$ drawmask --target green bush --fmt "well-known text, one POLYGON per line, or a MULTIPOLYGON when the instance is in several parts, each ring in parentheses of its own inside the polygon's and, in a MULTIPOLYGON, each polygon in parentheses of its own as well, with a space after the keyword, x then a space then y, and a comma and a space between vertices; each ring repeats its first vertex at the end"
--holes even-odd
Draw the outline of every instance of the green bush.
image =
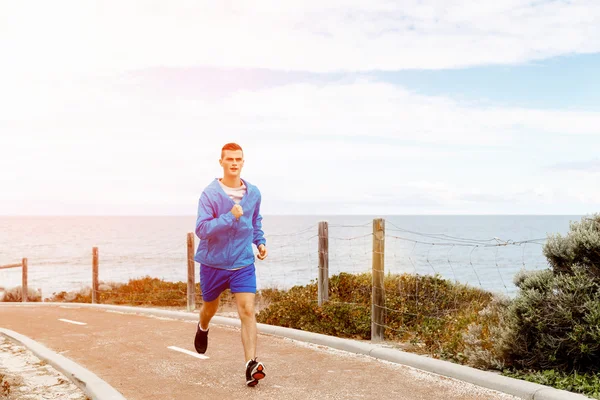
POLYGON ((507 321, 509 334, 505 342, 509 363, 519 368, 546 369, 556 369, 560 371, 583 371, 596 372, 600 370, 600 285, 590 278, 585 267, 574 266, 568 274, 555 274, 550 270, 531 272, 518 283, 520 293, 509 307, 507 321))
MULTIPOLYGON (((187 303, 187 283, 181 282, 168 282, 160 279, 147 276, 141 278, 129 280, 127 283, 117 283, 113 282, 103 283, 99 286, 98 299, 99 303, 107 304, 130 305, 135 305, 139 306, 143 305, 184 307, 187 303)), ((46 301, 55 302, 64 302, 91 303, 92 299, 91 289, 89 287, 76 292, 59 292, 46 299, 46 301)), ((199 302, 199 283, 196 286, 196 301, 199 302)))
POLYGON ((600 276, 598 272, 600 267, 600 217, 583 218, 581 223, 571 223, 571 232, 565 237, 553 236, 544 247, 544 251, 553 269, 519 274, 514 280, 520 291, 508 309, 507 324, 507 335, 504 339, 505 353, 509 364, 517 368, 541 370, 545 369, 569 372, 574 371, 594 373, 600 371, 600 276))
POLYGON ((585 268, 591 279, 600 280, 600 214, 595 214, 591 217, 585 217, 579 222, 575 221, 570 223, 570 232, 564 237, 559 234, 550 236, 544 248, 544 253, 555 273, 559 274, 566 273, 572 273, 573 266, 580 266, 585 268))
POLYGON ((270 324, 315 332, 335 336, 361 338, 365 339, 370 337, 370 298, 365 299, 361 294, 363 288, 370 284, 365 276, 345 274, 341 274, 330 278, 330 301, 319 307, 317 300, 317 284, 313 283, 306 286, 296 286, 285 292, 277 291, 277 297, 270 296, 270 304, 258 313, 257 320, 262 323, 270 324), (353 287, 357 289, 355 295, 362 298, 349 304, 343 303, 354 295, 348 291, 353 287))
POLYGON ((447 359, 462 362, 464 358, 465 342, 463 336, 470 324, 477 322, 481 319, 479 314, 491 301, 493 297, 491 293, 459 283, 455 283, 437 276, 403 275, 388 275, 385 279, 387 312, 386 317, 386 338, 415 345, 412 350, 417 352, 419 348, 425 353, 447 359))
POLYGON ((142 278, 129 280, 127 284, 111 284, 111 290, 104 290, 99 293, 99 301, 104 304, 116 304, 120 305, 124 304, 141 305, 168 306, 177 306, 184 307, 187 303, 186 295, 187 291, 187 283, 181 282, 168 282, 160 279, 147 276, 142 278))
MULTIPOLYGON (((386 339, 413 344, 411 350, 445 358, 460 359, 465 345, 462 335, 470 324, 479 320, 479 313, 491 300, 491 294, 465 285, 455 284, 437 277, 402 274, 403 275, 387 275, 384 280, 385 292, 385 335, 386 339)), ((371 307, 372 279, 370 273, 356 275, 343 273, 329 278, 329 301, 319 307, 317 301, 317 284, 314 282, 306 286, 296 286, 285 292, 277 292, 277 298, 259 313, 257 317, 259 322, 315 332, 335 336, 369 340, 371 335, 371 307)))
POLYGON ((503 375, 540 384, 553 387, 559 389, 583 394, 589 397, 600 400, 600 374, 584 374, 559 372, 554 370, 536 371, 522 371, 508 370, 503 372, 503 375))

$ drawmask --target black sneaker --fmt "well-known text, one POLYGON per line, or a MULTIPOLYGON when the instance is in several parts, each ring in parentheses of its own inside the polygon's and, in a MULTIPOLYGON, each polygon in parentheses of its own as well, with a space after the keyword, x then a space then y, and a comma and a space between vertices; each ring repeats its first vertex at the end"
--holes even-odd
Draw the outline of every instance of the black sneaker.
POLYGON ((260 379, 262 379, 265 377, 264 366, 261 362, 257 362, 255 358, 254 360, 249 361, 246 366, 246 384, 251 387, 257 385, 260 379))
POLYGON ((208 331, 210 330, 205 331, 201 330, 199 324, 197 326, 197 332, 196 332, 194 344, 196 349, 198 353, 203 354, 206 352, 208 343, 208 331))

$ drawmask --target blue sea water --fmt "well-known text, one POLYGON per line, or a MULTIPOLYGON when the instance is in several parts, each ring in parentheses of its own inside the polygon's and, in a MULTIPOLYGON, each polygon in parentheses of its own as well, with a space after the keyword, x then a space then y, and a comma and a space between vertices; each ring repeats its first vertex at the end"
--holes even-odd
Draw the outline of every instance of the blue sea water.
MULTIPOLYGON (((579 221, 582 216, 493 215, 489 216, 432 216, 420 215, 402 216, 310 215, 296 216, 266 215, 262 221, 269 252, 267 260, 256 262, 259 287, 287 288, 316 279, 318 270, 318 222, 327 221, 329 228, 329 275, 341 272, 357 273, 370 271, 372 267, 372 243, 373 217, 385 218, 385 272, 405 272, 423 274, 439 274, 444 277, 488 290, 513 295, 517 291, 511 280, 520 269, 536 270, 548 267, 542 248, 549 235, 568 233, 570 221, 579 221)), ((0 217, 0 265, 18 263, 24 256, 29 260, 29 287, 42 289, 44 296, 63 290, 75 290, 91 285, 92 247, 98 246, 100 256, 100 280, 125 282, 129 279, 148 275, 171 281, 187 281, 186 233, 195 231, 195 216, 95 217, 0 217)), ((0 287, 10 288, 21 284, 21 271, 17 269, 0 270, 0 287)))

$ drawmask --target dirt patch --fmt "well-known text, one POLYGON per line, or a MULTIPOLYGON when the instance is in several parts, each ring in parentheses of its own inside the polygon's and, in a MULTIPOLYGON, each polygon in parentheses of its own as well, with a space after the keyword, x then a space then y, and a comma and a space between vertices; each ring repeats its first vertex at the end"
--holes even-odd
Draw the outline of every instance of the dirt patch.
POLYGON ((82 390, 77 387, 62 374, 49 365, 37 358, 26 347, 16 344, 0 334, 0 400, 30 400, 34 399, 79 400, 89 400, 82 390))

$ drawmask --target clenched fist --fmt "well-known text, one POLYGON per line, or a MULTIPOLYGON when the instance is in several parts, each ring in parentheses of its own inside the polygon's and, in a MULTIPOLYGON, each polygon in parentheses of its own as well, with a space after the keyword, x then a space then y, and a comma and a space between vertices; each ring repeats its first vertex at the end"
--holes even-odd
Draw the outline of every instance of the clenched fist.
POLYGON ((260 244, 258 247, 258 250, 259 252, 257 256, 259 260, 264 260, 267 256, 268 253, 265 245, 264 244, 260 244))
POLYGON ((243 211, 242 207, 238 204, 237 204, 232 207, 231 212, 234 216, 237 220, 238 219, 243 215, 243 211))

